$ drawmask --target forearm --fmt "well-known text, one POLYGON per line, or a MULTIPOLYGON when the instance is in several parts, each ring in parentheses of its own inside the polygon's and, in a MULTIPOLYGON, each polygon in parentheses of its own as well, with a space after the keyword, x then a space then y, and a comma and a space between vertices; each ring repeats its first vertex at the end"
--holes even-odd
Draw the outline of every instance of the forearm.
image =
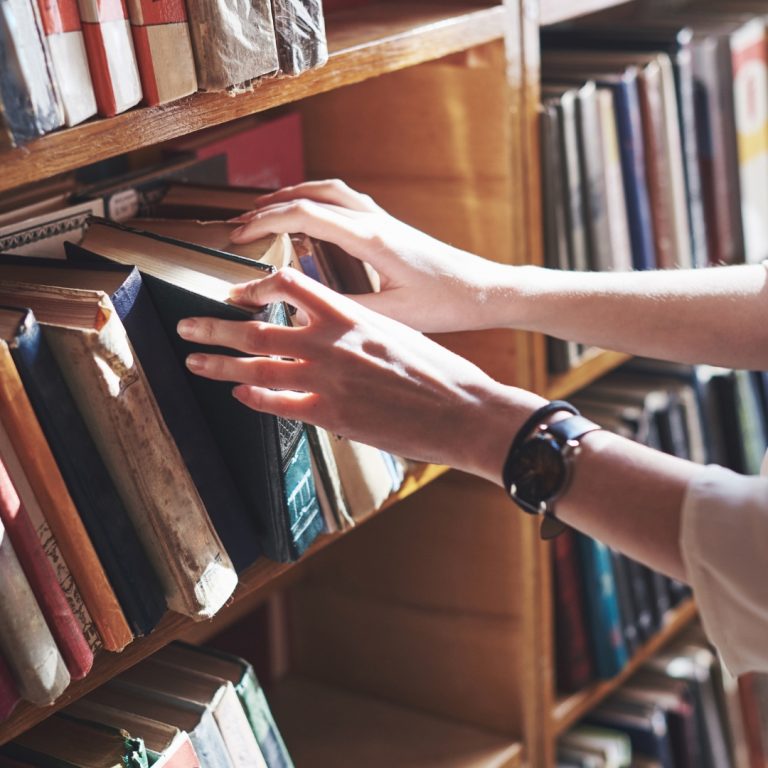
POLYGON ((488 287, 481 299, 483 322, 540 332, 586 344, 640 355, 691 363, 706 363, 731 367, 761 369, 768 366, 768 272, 762 264, 708 269, 622 273, 589 273, 563 272, 533 267, 504 267, 497 271, 495 285, 488 287))

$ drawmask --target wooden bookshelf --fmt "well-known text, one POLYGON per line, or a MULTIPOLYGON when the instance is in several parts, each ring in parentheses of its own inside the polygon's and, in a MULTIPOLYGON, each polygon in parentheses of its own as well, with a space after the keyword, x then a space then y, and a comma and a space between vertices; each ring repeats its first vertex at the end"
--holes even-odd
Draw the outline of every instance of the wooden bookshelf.
MULTIPOLYGON (((43 708, 21 703, 11 717, 0 725, 0 746, 50 715, 147 657, 174 640, 195 638, 201 641, 220 632, 238 618, 251 610, 271 592, 282 588, 297 577, 302 567, 314 556, 348 532, 320 535, 298 563, 277 563, 262 557, 240 575, 240 582, 230 602, 213 619, 203 622, 195 622, 188 618, 172 612, 167 613, 158 626, 150 635, 137 639, 120 653, 101 652, 96 657, 92 670, 85 679, 71 683, 62 696, 50 707, 43 708)), ((423 465, 415 467, 398 492, 390 497, 376 514, 413 494, 449 470, 441 466, 423 465)))
POLYGON ((546 25, 553 24, 600 11, 629 2, 629 0, 571 0, 567 2, 560 0, 542 0, 540 7, 540 25, 546 25))
POLYGON ((571 727, 604 699, 619 688, 624 683, 650 658, 674 638, 695 619, 697 613, 693 600, 688 600, 668 613, 664 627, 640 648, 623 670, 613 678, 593 684, 576 693, 561 698, 556 702, 552 714, 552 727, 555 734, 560 734, 571 727))
POLYGON ((504 31, 504 8, 500 5, 479 6, 475 3, 429 3, 381 2, 350 11, 331 15, 327 20, 330 59, 327 65, 295 77, 265 78, 256 82, 251 91, 233 96, 226 93, 199 93, 160 107, 134 109, 108 119, 97 119, 69 129, 54 132, 33 141, 24 147, 0 152, 0 192, 75 169, 84 165, 149 146, 209 127, 400 69, 438 58, 500 38, 504 31))
POLYGON ((630 355, 623 353, 594 349, 588 352, 582 363, 572 370, 562 374, 550 376, 547 385, 546 396, 551 399, 564 399, 615 369, 617 367, 631 359, 630 355))

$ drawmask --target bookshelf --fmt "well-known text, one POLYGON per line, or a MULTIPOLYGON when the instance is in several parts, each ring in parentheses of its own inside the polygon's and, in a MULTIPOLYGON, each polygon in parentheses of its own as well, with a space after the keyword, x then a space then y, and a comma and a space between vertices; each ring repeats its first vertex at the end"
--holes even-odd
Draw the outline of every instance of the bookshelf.
MULTIPOLYGON (((533 521, 515 510, 501 490, 444 467, 416 468, 384 511, 349 533, 322 537, 298 565, 259 562, 244 574, 233 601, 213 620, 201 625, 171 614, 151 636, 136 641, 120 654, 101 654, 89 678, 74 684, 52 709, 21 707, 0 729, 0 744, 177 638, 203 641, 235 623, 271 594, 285 594, 294 611, 289 675, 275 685, 273 705, 298 766, 348 765, 454 766, 458 768, 551 768, 556 737, 614 689, 646 659, 694 619, 695 605, 685 603, 617 678, 559 700, 555 694, 550 554, 533 521), (302 608, 315 595, 333 609, 325 618, 302 608), (349 633, 345 620, 368 616, 349 633)), ((164 107, 139 109, 43 137, 25 148, 0 152, 0 193, 91 163, 282 105, 293 104, 312 128, 306 135, 307 172, 313 177, 338 176, 373 196, 393 214, 461 247, 512 264, 541 263, 537 122, 540 26, 620 4, 611 0, 514 0, 502 2, 379 2, 326 16, 331 57, 327 66, 294 78, 268 78, 243 95, 197 94, 164 107)), ((564 376, 548 376, 543 339, 511 330, 444 336, 438 340, 474 360, 503 381, 564 398, 625 361, 625 354, 597 351, 564 376)))

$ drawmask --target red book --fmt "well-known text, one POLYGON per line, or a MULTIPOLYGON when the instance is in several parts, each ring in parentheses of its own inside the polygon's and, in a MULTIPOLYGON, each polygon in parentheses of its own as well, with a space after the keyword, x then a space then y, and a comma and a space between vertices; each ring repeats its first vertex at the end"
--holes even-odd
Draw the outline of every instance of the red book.
POLYGON ((78 0, 78 4, 90 72, 93 83, 98 111, 103 116, 113 116, 137 104, 142 99, 142 91, 126 8, 123 0, 78 0))
POLYGON ((11 671, 2 655, 0 653, 0 723, 10 716, 21 699, 11 671))
MULTIPOLYGON (((71 610, 33 526, 1 459, 0 461, 0 519, 7 532, 28 581, 72 679, 81 679, 90 671, 93 661, 93 654, 84 636, 80 625, 71 610)), ((2 670, 0 670, 0 720, 2 716, 2 670)))
POLYGON ((128 10, 136 55, 145 103, 150 106, 166 103, 190 94, 197 90, 197 81, 191 39, 184 0, 128 0, 128 10))

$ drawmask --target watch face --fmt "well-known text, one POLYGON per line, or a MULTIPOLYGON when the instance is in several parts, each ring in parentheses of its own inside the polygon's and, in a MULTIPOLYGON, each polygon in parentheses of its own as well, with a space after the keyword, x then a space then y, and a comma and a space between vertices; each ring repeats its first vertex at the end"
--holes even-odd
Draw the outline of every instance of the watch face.
POLYGON ((545 436, 536 436, 522 445, 515 459, 512 481, 516 487, 516 497, 535 506, 552 498, 562 489, 566 478, 566 466, 558 442, 553 438, 545 436))

